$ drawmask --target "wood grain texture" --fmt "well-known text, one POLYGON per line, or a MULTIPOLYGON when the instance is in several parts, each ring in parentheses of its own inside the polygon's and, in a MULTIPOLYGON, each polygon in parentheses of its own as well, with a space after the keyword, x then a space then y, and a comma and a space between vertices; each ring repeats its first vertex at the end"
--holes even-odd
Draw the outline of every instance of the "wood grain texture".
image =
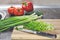
MULTIPOLYGON (((11 37, 12 37, 13 40, 16 39, 14 40, 26 39, 53 39, 51 38, 50 38, 38 35, 32 34, 31 34, 24 32, 18 31, 14 29, 11 37)), ((42 20, 40 21, 45 21, 45 22, 53 24, 55 28, 55 30, 51 31, 47 31, 50 33, 57 34, 57 38, 55 39, 60 39, 60 19, 40 19, 36 21, 42 20)))

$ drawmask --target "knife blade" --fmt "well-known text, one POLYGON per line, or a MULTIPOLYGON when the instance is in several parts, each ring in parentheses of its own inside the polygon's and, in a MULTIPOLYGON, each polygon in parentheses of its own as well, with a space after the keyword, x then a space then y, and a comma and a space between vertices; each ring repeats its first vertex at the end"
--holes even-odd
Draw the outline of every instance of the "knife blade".
POLYGON ((44 32, 39 32, 26 29, 22 29, 21 31, 29 33, 38 35, 47 37, 52 38, 57 38, 57 35, 56 34, 52 34, 44 32))

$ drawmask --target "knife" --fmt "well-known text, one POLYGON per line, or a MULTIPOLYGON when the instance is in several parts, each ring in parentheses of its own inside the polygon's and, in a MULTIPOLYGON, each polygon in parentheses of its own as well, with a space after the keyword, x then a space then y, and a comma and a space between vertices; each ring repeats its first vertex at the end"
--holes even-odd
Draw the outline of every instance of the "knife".
POLYGON ((44 32, 39 32, 26 29, 22 29, 21 31, 33 34, 37 34, 38 35, 47 37, 52 38, 57 38, 57 35, 56 34, 52 34, 44 32))

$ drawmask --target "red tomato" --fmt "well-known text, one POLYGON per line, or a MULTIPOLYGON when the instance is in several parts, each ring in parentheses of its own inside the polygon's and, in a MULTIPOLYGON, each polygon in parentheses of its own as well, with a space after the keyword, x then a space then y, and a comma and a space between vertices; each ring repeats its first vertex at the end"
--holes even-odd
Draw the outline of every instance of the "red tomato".
POLYGON ((12 7, 8 8, 8 13, 12 15, 13 15, 13 11, 15 8, 16 7, 12 7))
POLYGON ((24 10, 21 8, 15 8, 14 11, 14 15, 19 16, 25 15, 24 14, 24 10))
POLYGON ((28 12, 33 11, 33 3, 31 2, 26 2, 22 3, 22 8, 26 11, 28 12))

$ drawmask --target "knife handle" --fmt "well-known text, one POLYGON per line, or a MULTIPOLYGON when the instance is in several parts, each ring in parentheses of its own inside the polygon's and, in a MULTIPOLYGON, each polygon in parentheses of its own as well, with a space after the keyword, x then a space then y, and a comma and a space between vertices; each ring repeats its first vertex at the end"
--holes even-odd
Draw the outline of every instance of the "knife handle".
POLYGON ((57 35, 55 34, 51 34, 43 32, 37 32, 38 35, 44 36, 52 38, 57 38, 57 35))

